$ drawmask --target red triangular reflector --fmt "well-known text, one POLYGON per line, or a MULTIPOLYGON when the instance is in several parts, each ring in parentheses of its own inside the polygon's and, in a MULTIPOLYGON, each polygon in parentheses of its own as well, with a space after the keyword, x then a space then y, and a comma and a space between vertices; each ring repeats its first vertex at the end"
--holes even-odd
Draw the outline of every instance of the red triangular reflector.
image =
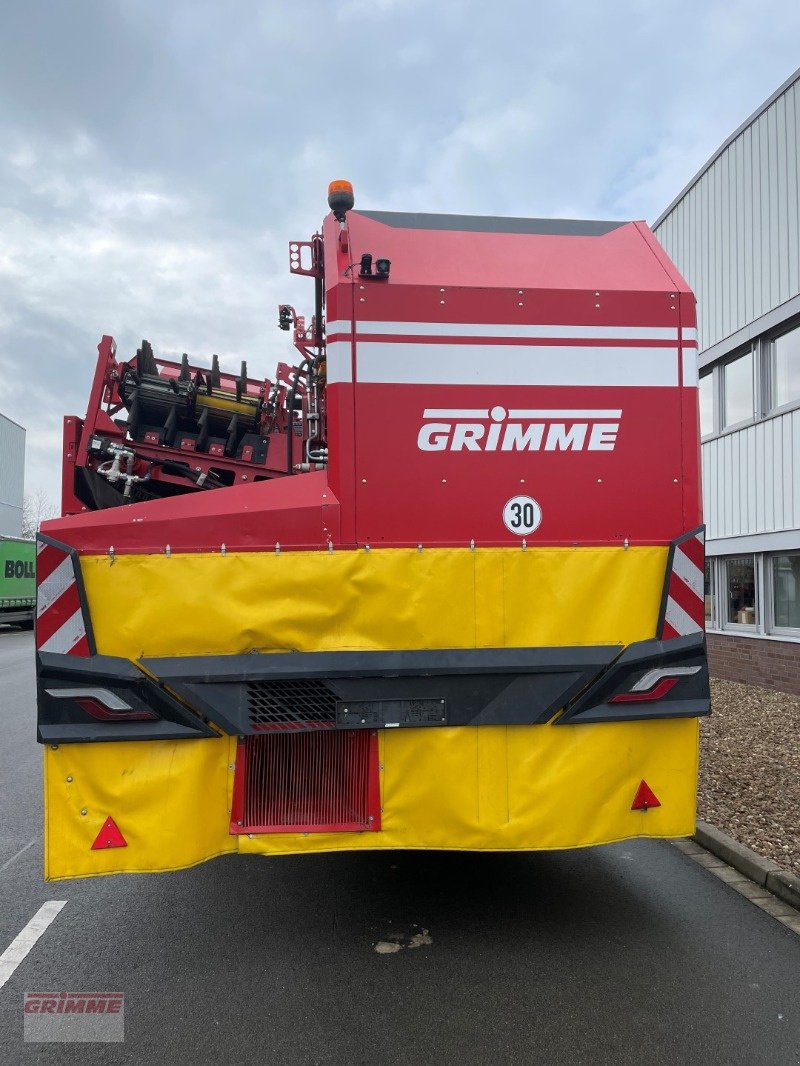
POLYGON ((110 815, 106 820, 91 847, 91 850, 103 850, 108 848, 127 847, 127 842, 113 819, 110 815))
POLYGON ((660 807, 661 803, 647 783, 643 779, 638 788, 630 810, 646 810, 650 808, 660 807))

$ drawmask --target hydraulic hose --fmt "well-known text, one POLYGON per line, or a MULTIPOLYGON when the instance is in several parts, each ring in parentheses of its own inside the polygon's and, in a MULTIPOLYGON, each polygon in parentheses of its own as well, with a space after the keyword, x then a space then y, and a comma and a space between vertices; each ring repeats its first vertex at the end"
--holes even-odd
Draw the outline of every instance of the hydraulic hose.
POLYGON ((305 358, 296 369, 291 386, 287 395, 287 412, 288 416, 287 439, 287 474, 293 474, 293 447, 294 425, 294 402, 298 380, 303 371, 304 366, 310 370, 311 366, 311 359, 305 358))

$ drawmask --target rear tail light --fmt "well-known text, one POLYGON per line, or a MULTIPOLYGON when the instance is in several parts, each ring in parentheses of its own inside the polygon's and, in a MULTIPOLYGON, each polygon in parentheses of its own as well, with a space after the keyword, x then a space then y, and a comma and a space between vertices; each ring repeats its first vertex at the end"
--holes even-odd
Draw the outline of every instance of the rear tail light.
POLYGON ((73 701, 94 719, 102 721, 132 721, 157 720, 158 716, 150 710, 135 709, 127 702, 106 688, 94 687, 85 688, 49 688, 45 690, 49 696, 58 699, 68 699, 73 701))
POLYGON ((710 714, 710 692, 704 632, 697 632, 669 640, 652 639, 631 644, 617 658, 614 663, 571 703, 555 723, 559 725, 669 718, 691 718, 710 714))
POLYGON ((609 698, 608 703, 631 703, 656 702, 668 694, 678 682, 680 677, 692 676, 699 673, 703 667, 699 666, 683 667, 678 666, 661 669, 654 669, 647 672, 631 688, 628 692, 617 694, 609 698))

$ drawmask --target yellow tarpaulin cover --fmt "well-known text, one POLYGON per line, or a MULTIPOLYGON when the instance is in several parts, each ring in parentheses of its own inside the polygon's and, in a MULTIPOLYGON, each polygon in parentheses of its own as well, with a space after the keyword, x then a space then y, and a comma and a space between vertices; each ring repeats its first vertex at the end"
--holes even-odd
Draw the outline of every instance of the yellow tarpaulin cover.
MULTIPOLYGON (((226 852, 285 853, 363 848, 539 849, 581 846, 638 836, 677 836, 694 831, 698 723, 695 719, 569 726, 491 726, 380 731, 382 828, 379 832, 231 835, 229 830, 236 738, 67 745, 46 749, 46 873, 49 878, 182 868, 226 852), (91 844, 109 814, 116 821, 129 846, 92 852, 91 844), (663 805, 644 813, 629 810, 641 779, 646 779, 663 805)), ((237 553, 83 558, 82 569, 99 653, 138 660, 142 656, 218 655, 249 652, 546 646, 627 643, 653 637, 666 564, 666 548, 380 550, 348 552, 237 553)))

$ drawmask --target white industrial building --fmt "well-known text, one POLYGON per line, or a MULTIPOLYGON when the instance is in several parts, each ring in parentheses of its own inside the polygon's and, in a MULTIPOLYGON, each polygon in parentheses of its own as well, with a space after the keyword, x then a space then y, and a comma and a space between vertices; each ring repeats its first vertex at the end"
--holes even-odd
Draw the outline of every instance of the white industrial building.
POLYGON ((800 212, 800 69, 736 130, 653 225, 656 235, 697 295, 704 506, 707 529, 706 608, 710 663, 714 676, 769 685, 800 694, 800 212))
POLYGON ((21 537, 22 529, 24 480, 25 440, 25 429, 0 413, 0 535, 21 537))

